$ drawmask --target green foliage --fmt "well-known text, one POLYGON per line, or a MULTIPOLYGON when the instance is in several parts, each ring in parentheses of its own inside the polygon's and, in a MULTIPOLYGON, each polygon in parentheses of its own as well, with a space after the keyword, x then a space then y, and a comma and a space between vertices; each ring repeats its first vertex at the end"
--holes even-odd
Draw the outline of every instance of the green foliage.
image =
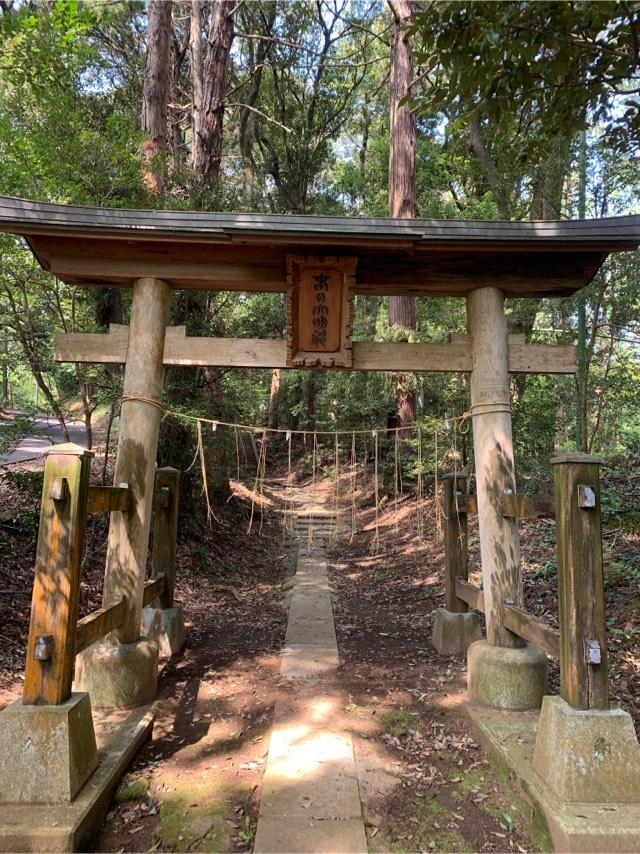
MULTIPOLYGON (((332 5, 301 2, 255 2, 238 6, 226 109, 222 180, 214 186, 198 183, 191 167, 190 80, 188 53, 177 60, 189 23, 175 4, 171 122, 180 142, 170 163, 166 196, 149 200, 140 180, 140 111, 146 47, 146 12, 143 2, 100 4, 56 0, 45 5, 21 3, 0 18, 0 193, 73 203, 131 207, 153 204, 176 210, 241 210, 387 216, 389 151, 388 50, 391 18, 385 4, 353 2, 338 15, 332 5)), ((420 5, 410 28, 416 62, 417 196, 421 217, 460 219, 575 215, 578 182, 576 132, 588 123, 587 212, 593 216, 637 210, 638 162, 637 49, 632 41, 638 6, 613 3, 481 2, 420 5), (494 180, 470 134, 474 115, 498 178, 494 180)), ((22 241, 3 236, 0 240, 0 330, 8 334, 10 379, 15 404, 26 404, 36 373, 49 392, 44 406, 65 408, 80 396, 88 408, 118 406, 122 371, 52 364, 53 334, 65 330, 104 330, 108 322, 127 322, 129 293, 65 286, 38 268, 22 241)), ((588 438, 591 451, 633 459, 640 457, 638 329, 640 278, 637 253, 614 256, 585 292, 588 322, 588 438)), ((399 380, 390 374, 287 372, 282 375, 278 409, 280 425, 302 429, 385 428, 399 380)), ((548 461, 556 449, 573 445, 575 386, 571 378, 515 377, 512 383, 517 469, 528 490, 537 491, 549 477, 548 461)), ((174 410, 258 425, 266 420, 272 375, 270 370, 169 370, 165 400, 174 410)), ((281 294, 176 292, 169 322, 186 325, 189 335, 282 338, 285 333, 285 301, 281 294)), ((465 376, 420 374, 409 377, 423 431, 423 475, 435 470, 434 424, 448 421, 438 438, 440 469, 470 460, 473 437, 456 435, 451 418, 469 409, 469 388, 465 376)), ((576 298, 514 301, 508 307, 509 328, 539 343, 572 343, 576 335, 576 298)), ((449 333, 467 330, 464 299, 419 299, 415 341, 445 342, 449 333)), ((387 298, 357 296, 354 323, 355 340, 394 340, 398 330, 389 329, 387 298)), ((192 428, 164 423, 160 456, 165 463, 191 463, 192 428)), ((415 478, 418 466, 415 439, 403 451, 403 477, 415 478)))

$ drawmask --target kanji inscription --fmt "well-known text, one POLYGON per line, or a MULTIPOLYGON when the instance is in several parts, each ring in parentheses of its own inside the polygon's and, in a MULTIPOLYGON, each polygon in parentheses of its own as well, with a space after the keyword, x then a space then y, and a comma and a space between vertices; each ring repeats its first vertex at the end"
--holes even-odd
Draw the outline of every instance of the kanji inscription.
POLYGON ((328 258, 289 256, 289 304, 288 309, 289 331, 289 363, 293 366, 351 366, 351 329, 352 295, 351 287, 356 258, 328 258))

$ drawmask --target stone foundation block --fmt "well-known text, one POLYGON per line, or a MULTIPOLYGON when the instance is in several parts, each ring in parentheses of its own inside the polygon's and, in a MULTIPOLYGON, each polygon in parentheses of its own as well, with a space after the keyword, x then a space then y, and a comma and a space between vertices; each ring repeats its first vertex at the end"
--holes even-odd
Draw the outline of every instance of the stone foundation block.
POLYGON ((161 608, 145 607, 142 612, 142 620, 141 633, 149 639, 157 644, 160 658, 168 658, 180 652, 184 644, 185 636, 183 609, 181 605, 175 604, 172 608, 161 608))
POLYGON ((432 636, 432 644, 440 655, 451 655, 465 653, 471 644, 482 639, 482 629, 479 616, 473 611, 462 613, 451 612, 444 608, 438 608, 435 613, 432 636))
POLYGON ((517 649, 493 646, 486 641, 477 641, 469 647, 467 654, 468 688, 471 700, 491 707, 516 711, 539 708, 547 691, 547 659, 543 652, 530 645, 517 649))
POLYGON ((583 711, 574 709, 559 696, 545 696, 542 707, 533 759, 533 768, 554 793, 565 803, 597 803, 640 804, 640 750, 631 716, 619 708, 583 711))
POLYGON ((120 644, 96 643, 81 653, 76 657, 75 686, 78 690, 87 691, 91 697, 91 702, 95 708, 128 708, 150 703, 157 695, 158 648, 157 644, 144 638, 134 643, 120 644))
POLYGON ((59 705, 23 705, 20 698, 0 712, 0 755, 2 759, 2 769, 0 775, 0 802, 43 804, 71 802, 99 765, 89 695, 85 693, 73 693, 67 701, 59 705))

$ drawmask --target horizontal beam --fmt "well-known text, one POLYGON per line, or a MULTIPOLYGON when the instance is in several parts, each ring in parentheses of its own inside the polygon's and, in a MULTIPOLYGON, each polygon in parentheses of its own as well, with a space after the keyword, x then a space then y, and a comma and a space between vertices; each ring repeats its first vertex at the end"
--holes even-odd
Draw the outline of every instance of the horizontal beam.
POLYGON ((471 608, 485 614, 484 592, 483 591, 461 578, 456 578, 455 591, 457 597, 468 604, 471 608))
POLYGON ((75 654, 78 654, 122 624, 126 613, 126 597, 121 597, 107 606, 99 609, 78 621, 75 645, 75 654))
MULTIPOLYGON (((187 336, 185 326, 167 328, 163 360, 165 366, 264 368, 286 368, 286 341, 282 339, 199 338, 187 336)), ((470 340, 468 335, 453 334, 447 343, 353 342, 353 370, 469 373, 472 369, 470 340)), ((83 362, 109 364, 124 364, 127 356, 128 342, 128 326, 111 324, 109 334, 83 333, 66 333, 57 335, 55 341, 55 360, 59 362, 83 362)), ((576 370, 576 348, 572 345, 534 345, 525 343, 524 336, 514 335, 509 337, 509 370, 514 373, 538 373, 573 374, 576 370)))
POLYGON ((459 495, 454 497, 452 504, 454 511, 460 514, 472 514, 478 512, 477 503, 477 495, 459 495))
POLYGON ((536 646, 555 659, 559 659, 560 649, 560 636, 559 631, 538 620, 526 611, 513 605, 505 604, 502 607, 504 626, 518 636, 536 646))
POLYGON ((128 486, 90 486, 88 494, 87 513, 106 513, 116 511, 126 512, 130 509, 131 496, 130 491, 128 486))
POLYGON ((501 501, 501 508, 503 517, 510 518, 547 518, 551 519, 555 518, 555 503, 554 496, 550 495, 532 495, 534 496, 512 494, 502 496, 501 501))
POLYGON ((162 573, 153 579, 145 583, 143 597, 143 606, 147 606, 158 598, 163 593, 165 586, 165 575, 162 573))

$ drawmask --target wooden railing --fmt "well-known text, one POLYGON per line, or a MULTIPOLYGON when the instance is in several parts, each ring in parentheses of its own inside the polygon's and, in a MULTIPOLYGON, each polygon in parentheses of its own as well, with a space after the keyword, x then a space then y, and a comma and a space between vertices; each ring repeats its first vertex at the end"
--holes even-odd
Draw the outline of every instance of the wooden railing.
MULTIPOLYGON (((45 465, 30 624, 22 703, 58 705, 70 697, 75 656, 123 624, 127 610, 126 596, 120 596, 78 621, 77 615, 87 515, 93 513, 132 512, 131 491, 126 483, 115 487, 89 485, 92 452, 74 445, 53 446, 48 452, 45 465)), ((157 602, 164 608, 172 606, 175 575, 175 546, 177 527, 179 471, 167 468, 156 471, 154 503, 154 536, 152 556, 152 577, 143 587, 143 606, 157 602)))
MULTIPOLYGON (((564 699, 576 708, 608 708, 608 675, 604 602, 600 504, 599 459, 580 454, 567 454, 553 459, 555 486, 555 496, 540 495, 530 496, 510 494, 501 497, 502 515, 509 518, 554 518, 556 522, 556 546, 558 573, 559 630, 548 625, 508 599, 502 603, 500 614, 502 625, 519 637, 543 650, 550 656, 560 661, 561 693, 564 699)), ((452 474, 446 476, 444 482, 443 514, 445 519, 445 608, 455 613, 465 612, 470 608, 485 613, 484 591, 468 582, 467 515, 477 512, 477 496, 466 494, 467 475, 452 474)))

